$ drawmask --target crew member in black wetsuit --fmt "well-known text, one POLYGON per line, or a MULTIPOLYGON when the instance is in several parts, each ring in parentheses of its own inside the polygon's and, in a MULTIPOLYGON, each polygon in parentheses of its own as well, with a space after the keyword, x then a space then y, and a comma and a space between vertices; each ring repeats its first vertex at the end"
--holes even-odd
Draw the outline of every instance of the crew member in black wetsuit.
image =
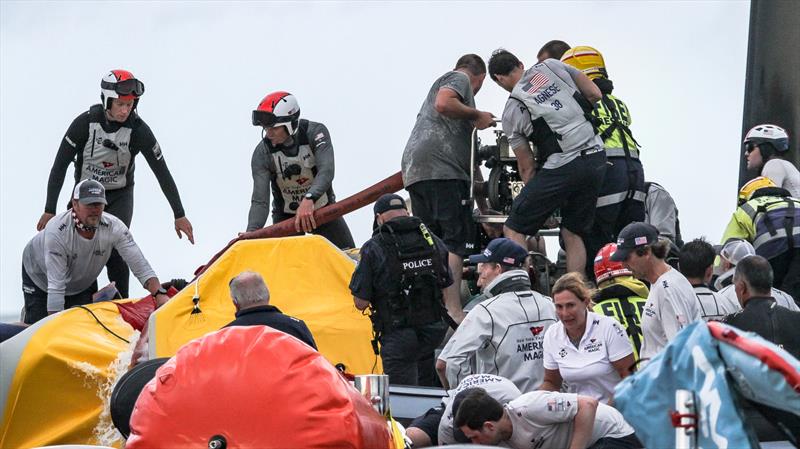
POLYGON ((254 150, 251 162, 253 181, 253 190, 248 220, 247 231, 253 231, 262 228, 266 222, 271 190, 273 195, 272 210, 273 224, 294 217, 296 231, 318 234, 326 238, 339 248, 353 248, 355 244, 344 218, 340 217, 318 227, 313 216, 314 210, 336 202, 332 186, 334 174, 334 153, 329 133, 324 124, 300 119, 300 108, 294 96, 286 92, 275 92, 265 96, 252 115, 252 124, 263 128, 263 137, 254 150))
MULTIPOLYGON (((180 239, 184 233, 194 245, 192 225, 185 215, 177 187, 167 166, 160 147, 149 126, 141 119, 136 110, 140 98, 144 92, 144 85, 127 70, 113 70, 101 79, 101 102, 80 115, 72 122, 61 143, 49 176, 45 210, 37 224, 37 230, 41 231, 56 212, 58 196, 63 185, 68 165, 75 163, 75 183, 83 179, 94 179, 105 186, 107 205, 104 211, 118 217, 126 226, 130 228, 133 211, 134 161, 136 155, 141 153, 152 170, 173 211, 175 219, 174 226, 180 239)), ((109 280, 115 282, 118 291, 123 298, 129 297, 129 268, 115 249, 106 264, 109 280)))

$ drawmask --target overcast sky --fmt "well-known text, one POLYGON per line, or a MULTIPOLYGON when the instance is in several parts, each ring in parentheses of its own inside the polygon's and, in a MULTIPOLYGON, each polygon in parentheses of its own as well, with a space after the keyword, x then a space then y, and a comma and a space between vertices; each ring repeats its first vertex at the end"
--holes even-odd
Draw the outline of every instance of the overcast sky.
MULTIPOLYGON (((252 184, 249 161, 261 131, 250 124, 250 113, 266 93, 284 89, 297 95, 304 118, 325 123, 331 132, 337 162, 334 188, 340 200, 399 170, 402 152, 418 111, 433 81, 452 67, 461 54, 476 53, 487 59, 495 48, 505 47, 530 66, 543 42, 557 38, 574 45, 591 45, 603 52, 616 95, 628 103, 634 122, 631 129, 642 146, 646 178, 663 184, 678 202, 684 239, 704 236, 718 241, 735 205, 745 72, 749 1, 587 2, 285 2, 4 2, 0 6, 0 314, 17 313, 23 304, 20 274, 21 254, 44 207, 47 177, 60 141, 72 119, 99 100, 99 79, 111 69, 127 68, 147 85, 138 110, 157 136, 195 230, 196 246, 175 237, 171 210, 143 157, 137 159, 133 235, 161 279, 191 278, 193 272, 246 226, 252 184)), ((500 115, 508 94, 488 79, 475 99, 479 108, 500 115)), ((345 217, 359 246, 371 233, 371 209, 367 208, 345 217)), ((63 208, 73 183, 70 168, 58 205, 63 208)), ((144 295, 144 290, 132 279, 132 296, 144 295)))

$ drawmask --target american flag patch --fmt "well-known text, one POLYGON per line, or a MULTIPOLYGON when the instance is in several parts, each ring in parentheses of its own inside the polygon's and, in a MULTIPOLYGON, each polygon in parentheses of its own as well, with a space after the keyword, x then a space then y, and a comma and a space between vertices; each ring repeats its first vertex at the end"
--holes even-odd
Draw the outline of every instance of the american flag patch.
POLYGON ((527 93, 532 94, 538 90, 542 87, 550 82, 549 78, 543 73, 539 72, 531 78, 525 86, 524 89, 527 93))
POLYGON ((634 242, 636 246, 637 245, 643 245, 647 244, 647 237, 643 236, 641 237, 636 237, 634 242))

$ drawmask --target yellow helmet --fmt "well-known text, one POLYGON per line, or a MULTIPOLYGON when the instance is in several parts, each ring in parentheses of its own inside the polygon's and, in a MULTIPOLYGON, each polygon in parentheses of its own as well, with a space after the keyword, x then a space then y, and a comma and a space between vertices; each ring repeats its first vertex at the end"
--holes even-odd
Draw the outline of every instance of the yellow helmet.
POLYGON ((762 188, 771 187, 776 187, 775 183, 769 178, 760 176, 749 181, 742 186, 739 192, 738 201, 740 205, 750 200, 753 194, 758 190, 762 188))
POLYGON ((585 46, 577 46, 566 51, 562 56, 561 61, 580 70, 591 79, 595 79, 601 77, 606 78, 608 77, 603 57, 601 53, 593 47, 585 46))

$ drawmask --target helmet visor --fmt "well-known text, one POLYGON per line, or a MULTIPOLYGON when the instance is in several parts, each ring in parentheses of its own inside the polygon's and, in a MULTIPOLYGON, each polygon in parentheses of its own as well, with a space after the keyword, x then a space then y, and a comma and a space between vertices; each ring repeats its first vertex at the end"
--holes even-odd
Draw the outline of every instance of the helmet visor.
POLYGON ((138 97, 144 94, 144 86, 142 82, 136 79, 130 79, 126 80, 113 83, 104 81, 100 84, 103 89, 112 90, 121 96, 132 95, 138 97))
POLYGON ((270 112, 257 110, 252 111, 252 122, 253 126, 260 126, 266 128, 273 127, 280 123, 285 123, 289 121, 284 117, 280 117, 270 112))

